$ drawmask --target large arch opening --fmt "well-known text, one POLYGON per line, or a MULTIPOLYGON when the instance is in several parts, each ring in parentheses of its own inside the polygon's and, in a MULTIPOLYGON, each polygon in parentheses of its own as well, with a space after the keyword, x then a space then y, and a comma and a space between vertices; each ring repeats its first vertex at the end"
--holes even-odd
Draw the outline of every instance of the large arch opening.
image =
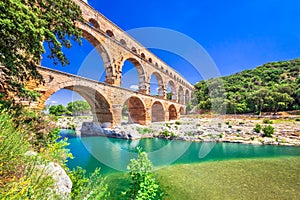
POLYGON ((179 86, 178 93, 178 101, 180 104, 184 104, 184 91, 182 87, 183 86, 179 86))
MULTIPOLYGON (((126 115, 126 116, 127 117, 122 119, 124 123, 137 123, 143 125, 147 124, 146 123, 146 110, 145 106, 143 102, 140 98, 133 96, 126 100, 126 101, 123 106, 123 108, 122 113, 126 115)), ((123 116, 124 118, 124 115, 123 116)))
MULTIPOLYGON (((72 48, 63 50, 70 63, 67 67, 63 66, 59 63, 56 65, 54 64, 52 59, 48 58, 50 50, 46 42, 45 41, 44 46, 46 51, 41 62, 41 65, 47 67, 60 71, 76 75, 101 82, 105 82, 107 75, 111 76, 111 70, 108 68, 111 67, 111 59, 107 49, 103 46, 101 42, 99 41, 90 33, 92 29, 88 25, 80 24, 80 28, 83 36, 81 45, 75 42, 71 41, 72 48)), ((91 20, 91 22, 96 23, 95 21, 91 20)), ((97 24, 94 25, 97 26, 97 24)))
POLYGON ((176 120, 178 118, 177 113, 176 107, 172 104, 171 104, 168 109, 169 113, 169 120, 176 120))
POLYGON ((48 90, 40 99, 44 99, 48 100, 44 102, 39 102, 39 104, 44 104, 42 105, 49 104, 47 105, 55 103, 54 102, 58 103, 63 104, 66 106, 68 102, 71 102, 79 100, 84 100, 89 104, 93 118, 93 121, 101 123, 108 123, 113 124, 113 117, 111 109, 111 106, 108 100, 100 93, 94 89, 90 87, 82 85, 78 85, 75 83, 63 83, 64 86, 57 86, 48 90), (51 97, 55 95, 55 93, 59 93, 62 92, 58 97, 54 98, 51 97), (66 91, 71 91, 73 92, 72 96, 66 95, 71 93, 66 93, 66 91), (74 94, 74 92, 78 94, 76 97, 74 94), (78 95, 80 95, 80 98, 78 98, 78 95))
POLYGON ((164 97, 164 87, 163 80, 161 76, 158 72, 153 72, 150 79, 150 94, 155 96, 164 97))
POLYGON ((171 80, 170 80, 167 85, 167 99, 176 101, 177 100, 177 96, 175 83, 171 80))
POLYGON ((134 91, 145 92, 147 89, 145 83, 145 75, 144 70, 142 66, 136 59, 132 58, 129 58, 125 60, 123 65, 121 69, 122 73, 121 87, 129 89, 134 91))
POLYGON ((151 108, 151 121, 154 122, 158 122, 165 121, 165 112, 163 106, 160 102, 156 101, 157 102, 154 102, 151 108))
POLYGON ((186 89, 185 96, 185 102, 186 104, 190 102, 190 92, 187 90, 186 89))

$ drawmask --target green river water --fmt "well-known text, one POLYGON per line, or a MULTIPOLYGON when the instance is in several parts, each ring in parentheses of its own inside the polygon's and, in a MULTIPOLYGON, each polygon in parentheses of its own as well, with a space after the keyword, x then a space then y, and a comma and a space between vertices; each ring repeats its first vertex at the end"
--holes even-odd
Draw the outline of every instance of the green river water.
POLYGON ((70 137, 67 130, 62 130, 61 133, 62 137, 69 136, 69 148, 74 157, 75 158, 68 161, 68 165, 71 169, 77 166, 81 166, 89 172, 93 172, 96 167, 101 167, 101 174, 108 174, 126 170, 126 168, 131 158, 136 158, 137 147, 139 146, 148 153, 149 158, 156 168, 177 164, 189 163, 210 162, 220 160, 241 159, 258 158, 281 157, 300 156, 300 147, 275 146, 267 145, 255 145, 224 143, 201 143, 172 140, 168 140, 155 138, 135 140, 134 141, 102 137, 70 137))

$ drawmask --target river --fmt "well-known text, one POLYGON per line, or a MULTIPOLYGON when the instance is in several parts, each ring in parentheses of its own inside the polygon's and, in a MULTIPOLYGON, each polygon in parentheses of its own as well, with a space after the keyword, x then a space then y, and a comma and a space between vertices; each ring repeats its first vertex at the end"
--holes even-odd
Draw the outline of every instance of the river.
POLYGON ((182 164, 217 161, 235 159, 263 158, 278 157, 300 156, 300 147, 277 146, 265 145, 254 145, 230 143, 202 143, 173 140, 169 140, 154 138, 135 140, 127 140, 95 136, 91 137, 70 137, 69 132, 70 131, 62 130, 61 135, 69 138, 68 142, 71 144, 68 146, 75 159, 69 159, 67 164, 69 168, 73 168, 77 166, 81 166, 89 172, 93 172, 96 167, 101 167, 101 174, 108 174, 126 170, 126 167, 132 158, 136 158, 137 154, 137 147, 140 147, 148 153, 149 158, 157 169, 158 168, 176 164, 182 164))

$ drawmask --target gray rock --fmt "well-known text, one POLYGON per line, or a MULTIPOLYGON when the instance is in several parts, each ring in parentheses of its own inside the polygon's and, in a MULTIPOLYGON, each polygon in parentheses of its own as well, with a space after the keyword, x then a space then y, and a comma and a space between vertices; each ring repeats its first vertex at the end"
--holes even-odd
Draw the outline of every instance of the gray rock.
POLYGON ((52 177, 54 181, 54 192, 58 195, 62 197, 64 196, 65 197, 69 196, 71 192, 72 184, 71 180, 65 171, 59 164, 52 162, 51 162, 46 165, 39 165, 38 169, 39 168, 43 170, 45 174, 52 177))

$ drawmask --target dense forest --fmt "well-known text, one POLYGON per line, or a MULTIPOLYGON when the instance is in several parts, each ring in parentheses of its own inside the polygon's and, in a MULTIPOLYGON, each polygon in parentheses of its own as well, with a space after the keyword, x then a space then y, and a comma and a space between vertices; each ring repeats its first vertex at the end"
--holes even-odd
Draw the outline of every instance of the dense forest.
POLYGON ((213 102, 220 102, 222 108, 226 109, 226 113, 236 114, 249 113, 254 113, 259 114, 262 112, 271 112, 275 113, 279 111, 288 110, 300 110, 300 58, 292 60, 267 63, 252 70, 247 70, 231 75, 199 82, 195 85, 195 89, 193 101, 194 106, 196 104, 199 109, 211 109, 213 102), (217 93, 223 95, 213 95, 218 91, 217 93))

